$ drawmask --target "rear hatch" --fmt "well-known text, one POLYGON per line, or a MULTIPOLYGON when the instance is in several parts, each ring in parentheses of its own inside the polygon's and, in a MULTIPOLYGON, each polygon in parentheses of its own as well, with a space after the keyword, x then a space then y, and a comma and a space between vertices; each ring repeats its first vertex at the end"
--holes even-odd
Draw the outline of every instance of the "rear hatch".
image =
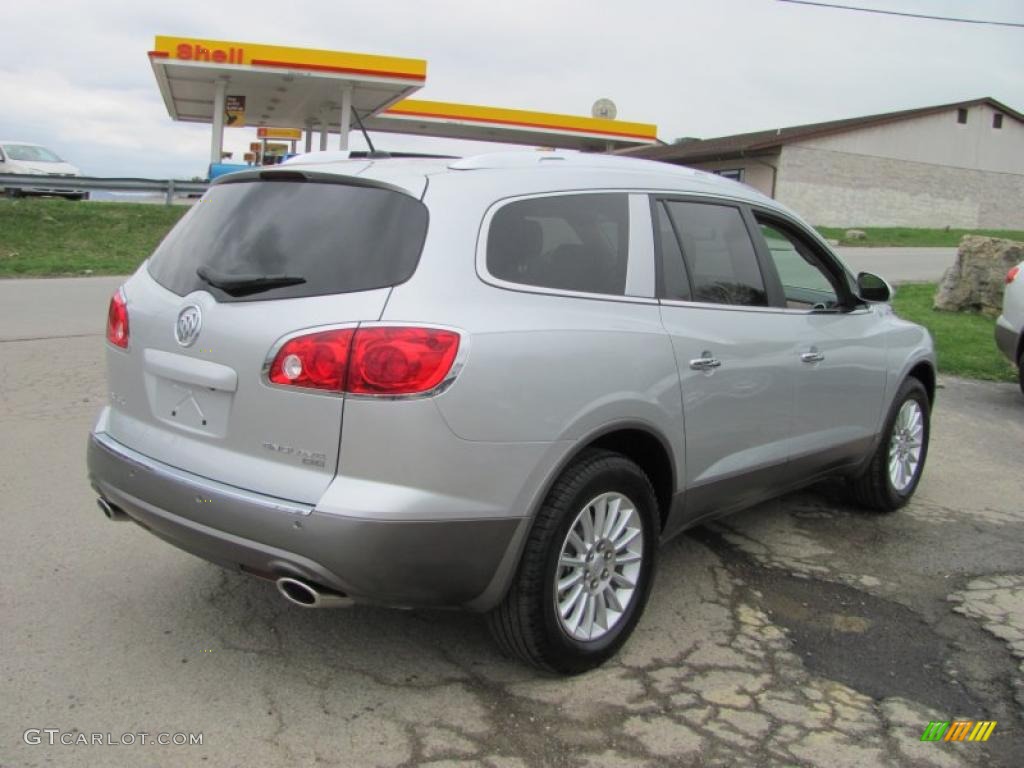
POLYGON ((346 177, 278 172, 215 184, 163 241, 149 260, 124 286, 129 322, 128 349, 107 346, 111 409, 106 429, 114 439, 158 461, 221 482, 285 499, 316 503, 336 471, 343 413, 342 396, 272 386, 265 375, 270 353, 283 338, 306 329, 378 320, 391 287, 409 279, 416 267, 426 234, 427 210, 419 200, 405 192, 346 177))

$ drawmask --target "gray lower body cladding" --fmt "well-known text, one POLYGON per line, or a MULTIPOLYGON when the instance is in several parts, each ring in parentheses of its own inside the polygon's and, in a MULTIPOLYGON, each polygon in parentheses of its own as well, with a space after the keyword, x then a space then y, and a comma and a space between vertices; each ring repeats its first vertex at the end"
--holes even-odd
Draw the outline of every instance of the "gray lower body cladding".
POLYGON ((91 435, 88 448, 88 469, 91 482, 101 496, 151 533, 186 551, 220 565, 270 579, 288 575, 300 577, 359 599, 394 605, 462 606, 486 590, 513 539, 521 518, 440 521, 384 522, 321 513, 312 507, 243 491, 158 463, 118 443, 103 432, 91 435))

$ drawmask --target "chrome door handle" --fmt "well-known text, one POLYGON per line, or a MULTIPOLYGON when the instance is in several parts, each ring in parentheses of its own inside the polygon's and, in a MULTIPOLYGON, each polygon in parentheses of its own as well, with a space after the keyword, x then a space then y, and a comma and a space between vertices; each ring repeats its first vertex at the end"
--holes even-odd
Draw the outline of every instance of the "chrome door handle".
POLYGON ((812 347, 810 350, 801 354, 801 360, 805 363, 817 363, 823 361, 825 358, 824 354, 818 351, 816 347, 812 347))
POLYGON ((721 361, 716 358, 708 351, 704 351, 701 358, 691 359, 689 363, 690 368, 694 370, 707 371, 712 370, 721 366, 721 361))

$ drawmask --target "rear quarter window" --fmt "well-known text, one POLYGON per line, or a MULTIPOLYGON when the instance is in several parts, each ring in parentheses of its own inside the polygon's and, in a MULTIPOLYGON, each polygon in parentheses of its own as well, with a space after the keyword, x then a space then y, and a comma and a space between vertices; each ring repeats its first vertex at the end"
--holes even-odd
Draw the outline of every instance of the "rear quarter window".
POLYGON ((618 295, 624 295, 627 271, 629 232, 628 196, 620 193, 590 193, 541 197, 511 202, 498 209, 492 218, 488 232, 486 251, 487 270, 491 276, 508 282, 563 291, 618 295))
POLYGON ((275 181, 264 180, 220 184, 213 186, 157 247, 149 263, 149 273, 161 285, 182 297, 195 290, 207 290, 222 302, 279 299, 353 292, 393 286, 408 280, 416 269, 427 231, 428 213, 422 202, 402 193, 380 188, 299 180, 275 181), (200 266, 227 276, 301 276, 305 282, 243 295, 232 295, 203 281, 196 272, 200 266))

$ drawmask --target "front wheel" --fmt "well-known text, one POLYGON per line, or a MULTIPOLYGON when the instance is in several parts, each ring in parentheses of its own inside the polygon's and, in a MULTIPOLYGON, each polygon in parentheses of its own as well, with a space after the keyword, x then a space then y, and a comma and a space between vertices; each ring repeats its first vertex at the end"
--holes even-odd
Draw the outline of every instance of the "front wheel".
POLYGON ((865 473, 851 482, 856 500, 864 507, 881 511, 893 511, 903 506, 910 500, 920 480, 927 455, 930 431, 930 401, 923 385, 917 378, 908 378, 901 385, 888 414, 882 439, 865 473))
POLYGON ((601 450, 589 450, 563 472, 548 495, 534 523, 518 570, 506 599, 489 615, 489 626, 498 644, 508 653, 538 667, 566 674, 577 674, 602 664, 625 643, 643 612, 653 578, 658 530, 657 500, 648 477, 634 462, 619 454, 601 450))
POLYGON ((1018 376, 1020 389, 1024 394, 1024 348, 1022 348, 1021 352, 1018 358, 1018 376))

